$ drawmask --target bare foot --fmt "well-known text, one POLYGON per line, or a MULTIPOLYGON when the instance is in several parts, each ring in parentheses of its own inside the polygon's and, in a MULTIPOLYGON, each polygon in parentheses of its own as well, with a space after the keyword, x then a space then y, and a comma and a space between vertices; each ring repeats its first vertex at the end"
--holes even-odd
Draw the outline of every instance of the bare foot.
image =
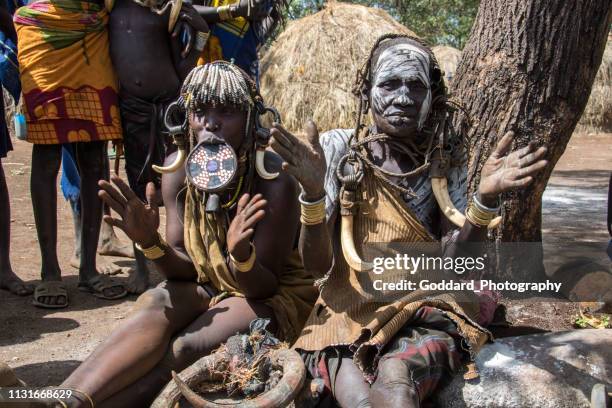
MULTIPOLYGON (((96 268, 99 274, 107 275, 112 276, 122 274, 129 274, 135 270, 130 267, 122 267, 112 263, 102 265, 97 265, 96 268)), ((74 255, 70 260, 70 266, 76 269, 80 269, 80 259, 74 255)))
POLYGON ((25 284, 13 271, 9 269, 8 271, 3 271, 0 275, 0 289, 7 290, 16 295, 21 296, 31 295, 34 291, 34 286, 29 284, 25 284))
POLYGON ((97 267, 98 273, 111 276, 123 274, 128 275, 134 273, 135 269, 131 267, 127 266, 120 266, 113 263, 110 263, 105 265, 97 267))
POLYGON ((127 244, 122 243, 116 235, 112 227, 104 221, 102 224, 102 228, 98 245, 98 254, 105 256, 116 256, 121 257, 134 258, 133 246, 131 243, 127 244))
POLYGON ((147 290, 149 286, 149 279, 148 272, 145 274, 139 273, 136 269, 136 271, 132 273, 128 279, 127 288, 128 293, 136 294, 140 294, 147 290))

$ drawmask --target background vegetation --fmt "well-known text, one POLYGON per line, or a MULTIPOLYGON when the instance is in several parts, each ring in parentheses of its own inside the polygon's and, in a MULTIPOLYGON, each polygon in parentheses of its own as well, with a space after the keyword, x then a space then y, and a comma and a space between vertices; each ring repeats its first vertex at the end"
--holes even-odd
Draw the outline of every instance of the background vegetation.
MULTIPOLYGON (((356 0, 344 1, 384 9, 398 21, 427 41, 432 45, 450 45, 459 49, 463 48, 468 37, 479 6, 479 0, 356 0)), ((318 11, 324 7, 325 0, 290 0, 287 15, 288 20, 299 18, 318 11)))

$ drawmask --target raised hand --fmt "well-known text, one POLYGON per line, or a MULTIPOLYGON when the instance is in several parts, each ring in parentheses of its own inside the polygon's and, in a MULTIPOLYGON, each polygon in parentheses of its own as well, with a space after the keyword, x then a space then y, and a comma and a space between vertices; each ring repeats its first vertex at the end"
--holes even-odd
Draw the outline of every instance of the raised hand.
POLYGON ((507 132, 498 143, 494 151, 487 160, 482 168, 480 184, 478 188, 478 192, 484 204, 493 206, 496 201, 499 194, 508 191, 525 187, 533 181, 533 176, 546 167, 549 161, 542 159, 547 151, 546 147, 535 148, 535 144, 532 142, 525 147, 509 153, 514 136, 514 132, 507 132))
POLYGON ((250 242, 253 235, 255 226, 265 215, 264 208, 268 202, 262 198, 262 194, 257 194, 251 198, 249 194, 243 194, 237 204, 237 209, 236 214, 229 226, 227 236, 227 242, 228 250, 233 257, 239 261, 247 261, 250 251, 250 242))
POLYGON ((324 187, 324 182, 326 171, 326 162, 323 150, 319 142, 319 135, 315 122, 309 121, 305 127, 308 143, 304 142, 293 135, 285 129, 280 124, 274 123, 271 132, 271 147, 283 158, 282 169, 295 177, 301 185, 307 201, 313 201, 319 199, 325 194, 324 187))
POLYGON ((115 186, 104 180, 100 180, 98 184, 101 189, 98 194, 101 199, 121 217, 121 219, 114 218, 109 215, 103 217, 104 221, 111 225, 119 228, 124 231, 131 240, 146 248, 154 245, 157 241, 156 235, 160 221, 157 200, 156 189, 152 182, 148 183, 146 187, 146 194, 147 204, 143 203, 122 179, 117 176, 112 176, 111 180, 115 186))

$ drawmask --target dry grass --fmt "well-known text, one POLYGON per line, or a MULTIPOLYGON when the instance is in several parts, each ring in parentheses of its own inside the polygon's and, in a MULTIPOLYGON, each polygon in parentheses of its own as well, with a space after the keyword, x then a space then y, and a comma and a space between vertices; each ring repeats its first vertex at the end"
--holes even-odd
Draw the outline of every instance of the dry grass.
POLYGON ((609 35, 608 40, 601 64, 597 74, 592 88, 590 97, 587 105, 578 125, 577 131, 584 132, 612 132, 612 35, 609 35))
POLYGON ((462 56, 462 52, 454 47, 443 45, 433 47, 432 49, 441 68, 444 72, 444 76, 447 87, 450 85, 462 56))
POLYGON ((317 13, 289 23, 285 31, 281 34, 262 58, 261 92, 266 103, 276 107, 281 114, 285 126, 295 132, 300 132, 308 119, 312 118, 321 130, 354 127, 358 101, 351 92, 357 70, 367 57, 373 43, 380 35, 391 32, 415 34, 397 22, 383 10, 356 5, 337 2, 328 2, 324 10, 317 13))

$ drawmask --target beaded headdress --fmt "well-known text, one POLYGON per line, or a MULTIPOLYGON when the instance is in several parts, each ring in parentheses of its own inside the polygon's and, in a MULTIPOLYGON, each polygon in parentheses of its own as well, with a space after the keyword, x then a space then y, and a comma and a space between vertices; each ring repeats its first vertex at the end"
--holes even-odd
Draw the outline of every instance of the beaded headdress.
POLYGON ((184 102, 184 108, 188 113, 193 112, 200 106, 204 105, 221 106, 233 106, 245 111, 252 109, 260 98, 257 92, 255 83, 239 68, 234 64, 224 61, 217 61, 196 67, 189 73, 184 82, 181 91, 181 95, 184 102))

